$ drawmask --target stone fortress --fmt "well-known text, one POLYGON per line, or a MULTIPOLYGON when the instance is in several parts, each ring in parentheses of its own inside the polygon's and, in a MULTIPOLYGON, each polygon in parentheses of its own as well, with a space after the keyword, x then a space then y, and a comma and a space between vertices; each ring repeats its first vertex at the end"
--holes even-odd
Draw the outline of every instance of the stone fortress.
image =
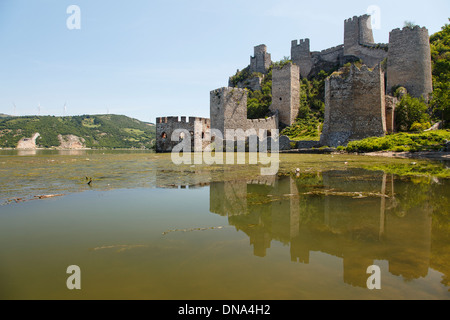
POLYGON ((325 115, 323 129, 319 145, 334 147, 345 145, 350 141, 374 136, 379 137, 394 132, 394 116, 397 99, 393 97, 393 90, 401 86, 415 98, 423 97, 427 100, 433 89, 432 84, 431 56, 428 29, 419 27, 391 30, 388 44, 374 44, 370 15, 365 15, 344 20, 344 44, 318 52, 310 52, 310 39, 294 40, 291 44, 291 58, 292 62, 281 68, 275 67, 272 73, 272 103, 269 115, 264 119, 247 119, 247 90, 260 90, 263 77, 267 74, 273 62, 265 44, 254 47, 254 55, 250 59, 249 71, 254 77, 244 82, 233 85, 230 80, 228 87, 210 91, 210 119, 192 118, 187 122, 185 117, 165 117, 156 119, 156 152, 170 152, 178 142, 171 142, 171 136, 174 130, 180 128, 188 130, 193 135, 198 132, 192 141, 193 146, 195 139, 204 139, 197 146, 210 144, 210 129, 218 129, 224 134, 227 129, 259 130, 266 129, 269 137, 273 130, 279 130, 292 125, 297 117, 300 101, 300 79, 313 77, 323 70, 329 72, 345 65, 350 62, 362 61, 363 65, 359 68, 352 64, 348 69, 342 68, 326 79, 325 88, 325 115))

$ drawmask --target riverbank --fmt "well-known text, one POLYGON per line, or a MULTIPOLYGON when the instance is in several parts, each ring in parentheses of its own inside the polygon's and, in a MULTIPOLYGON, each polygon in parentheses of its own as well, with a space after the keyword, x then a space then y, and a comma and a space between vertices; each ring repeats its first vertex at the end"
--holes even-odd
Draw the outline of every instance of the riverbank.
POLYGON ((446 161, 450 161, 450 152, 437 152, 433 151, 411 152, 403 152, 383 151, 379 151, 377 152, 363 153, 360 155, 373 156, 383 157, 396 158, 401 158, 424 159, 433 160, 446 161))
POLYGON ((358 155, 362 156, 383 157, 391 158, 412 159, 437 160, 438 161, 450 161, 450 152, 438 151, 431 151, 409 152, 380 151, 373 152, 359 153, 355 152, 339 151, 334 148, 311 148, 309 149, 295 149, 284 151, 280 151, 280 153, 287 154, 321 154, 358 155))

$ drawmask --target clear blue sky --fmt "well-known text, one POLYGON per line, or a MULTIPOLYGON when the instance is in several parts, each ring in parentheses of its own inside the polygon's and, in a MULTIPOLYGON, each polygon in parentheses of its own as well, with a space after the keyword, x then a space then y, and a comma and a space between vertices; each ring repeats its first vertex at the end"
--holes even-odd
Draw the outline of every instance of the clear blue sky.
POLYGON ((156 116, 177 115, 209 117, 209 91, 228 85, 228 77, 248 65, 255 45, 266 43, 274 61, 290 55, 290 40, 310 37, 312 50, 321 50, 343 43, 343 21, 353 16, 365 14, 371 5, 379 6, 381 23, 374 33, 376 42, 387 43, 390 30, 401 26, 407 20, 428 28, 431 35, 440 30, 450 17, 450 0, 412 1, 365 1, 223 0, 149 0, 116 1, 96 0, 0 0, 0 37, 1 41, 0 62, 0 113, 13 114, 15 102, 17 115, 38 114, 38 104, 41 104, 41 114, 62 115, 67 102, 67 115, 115 113, 154 123, 156 116), (65 24, 70 15, 65 12, 69 5, 78 5, 81 10, 81 30, 69 30, 65 24))

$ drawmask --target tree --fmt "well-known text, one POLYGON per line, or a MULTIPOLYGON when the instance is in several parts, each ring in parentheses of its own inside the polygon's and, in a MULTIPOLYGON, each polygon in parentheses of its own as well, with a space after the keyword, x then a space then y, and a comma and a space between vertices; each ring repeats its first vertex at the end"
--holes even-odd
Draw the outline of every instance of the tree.
POLYGON ((417 26, 418 26, 418 25, 411 21, 405 21, 404 23, 404 27, 408 28, 412 28, 411 29, 417 26))
POLYGON ((441 31, 434 34, 430 37, 431 52, 432 60, 432 65, 433 87, 434 89, 430 103, 433 111, 433 115, 435 119, 444 121, 444 126, 448 127, 450 123, 450 45, 450 24, 446 24, 441 31))
POLYGON ((401 99, 395 110, 395 117, 396 127, 398 131, 410 131, 416 123, 427 125, 430 120, 430 118, 427 112, 428 107, 423 98, 419 98, 421 99, 411 97, 408 93, 401 98, 401 99))

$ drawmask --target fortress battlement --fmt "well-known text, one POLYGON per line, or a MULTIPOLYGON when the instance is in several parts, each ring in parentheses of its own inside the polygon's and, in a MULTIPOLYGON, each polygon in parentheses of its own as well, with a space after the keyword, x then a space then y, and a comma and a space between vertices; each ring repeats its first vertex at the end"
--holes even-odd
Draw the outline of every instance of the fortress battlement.
POLYGON ((156 120, 156 124, 178 124, 182 123, 184 124, 188 123, 192 124, 196 122, 201 122, 206 124, 210 123, 208 118, 194 117, 189 117, 181 116, 181 120, 179 116, 170 116, 168 117, 157 117, 156 120))
POLYGON ((296 40, 292 40, 291 45, 291 47, 298 47, 296 46, 304 47, 308 47, 308 49, 310 44, 310 40, 309 38, 305 38, 305 39, 296 40))
POLYGON ((344 20, 345 22, 346 23, 359 22, 360 18, 364 18, 366 19, 370 17, 370 15, 366 14, 365 15, 359 16, 354 16, 351 18, 349 18, 344 20))
POLYGON ((392 30, 390 33, 391 36, 400 35, 406 33, 410 33, 414 32, 415 33, 426 33, 428 36, 428 29, 425 27, 416 26, 412 27, 403 27, 402 29, 398 28, 392 30))
POLYGON ((278 114, 277 114, 270 116, 270 117, 258 119, 248 119, 248 121, 254 124, 271 123, 276 119, 278 119, 278 114))
POLYGON ((334 47, 333 47, 317 52, 313 52, 313 54, 323 55, 336 52, 337 51, 342 50, 344 47, 344 45, 339 45, 334 47))

